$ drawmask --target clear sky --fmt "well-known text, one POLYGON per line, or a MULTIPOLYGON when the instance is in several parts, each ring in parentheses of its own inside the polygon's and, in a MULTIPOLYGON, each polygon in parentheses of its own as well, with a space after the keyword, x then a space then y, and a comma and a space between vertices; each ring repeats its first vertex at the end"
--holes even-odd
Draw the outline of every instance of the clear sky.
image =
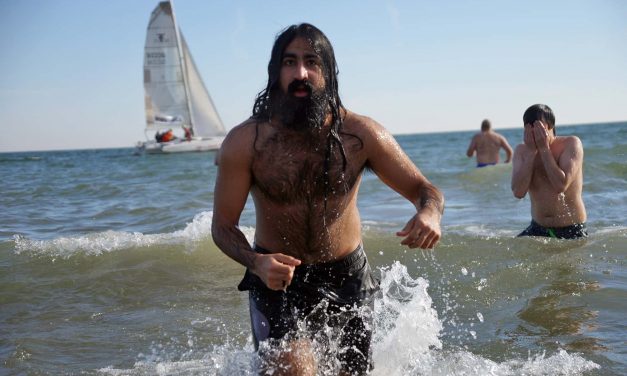
MULTIPOLYGON (((309 22, 320 28, 333 43, 340 70, 340 96, 348 109, 374 118, 395 134, 479 129, 481 120, 490 118, 495 129, 521 126, 523 111, 533 103, 547 103, 555 111, 558 125, 627 120, 627 0, 425 1, 231 1, 175 0, 174 9, 199 71, 228 130, 250 116, 254 97, 266 85, 266 69, 275 35, 283 28, 295 23, 309 22)), ((0 0, 0 152, 36 150, 129 147, 144 139, 143 48, 149 15, 159 1, 135 0, 0 0)))

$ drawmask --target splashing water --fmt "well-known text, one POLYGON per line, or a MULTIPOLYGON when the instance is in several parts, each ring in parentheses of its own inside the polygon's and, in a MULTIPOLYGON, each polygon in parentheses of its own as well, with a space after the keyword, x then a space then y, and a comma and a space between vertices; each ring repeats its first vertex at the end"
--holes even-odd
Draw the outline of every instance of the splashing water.
POLYGON ((422 358, 432 348, 441 348, 442 346, 438 336, 443 327, 438 318, 437 313, 431 306, 432 302, 427 292, 428 282, 421 278, 415 280, 410 277, 405 266, 396 261, 391 267, 382 269, 381 296, 375 304, 376 327, 373 350, 376 374, 402 375, 414 366, 414 362, 422 358))
MULTIPOLYGON (((373 350, 374 368, 370 374, 374 376, 439 375, 492 375, 499 376, 528 375, 579 375, 589 370, 598 369, 598 365, 575 354, 570 354, 560 349, 552 357, 545 354, 531 355, 526 359, 512 359, 499 363, 464 350, 444 350, 439 337, 443 326, 428 294, 428 281, 419 277, 415 279, 410 276, 405 266, 397 261, 388 267, 382 268, 381 291, 375 303, 375 327, 372 346, 373 350)), ((170 375, 174 374, 189 375, 255 375, 257 366, 260 362, 250 340, 242 347, 227 340, 224 344, 215 346, 206 353, 200 349, 188 350, 175 361, 176 355, 171 345, 154 344, 150 356, 139 355, 139 359, 131 369, 117 369, 111 366, 99 369, 97 373, 109 375, 170 375)), ((318 341, 314 339, 312 346, 315 358, 319 361, 317 375, 336 375, 339 368, 338 361, 329 356, 329 349, 338 350, 338 343, 318 341)), ((323 328, 326 339, 334 337, 329 328, 323 328)), ((285 352, 288 345, 284 342, 279 342, 285 352)), ((186 344, 194 343, 193 338, 186 338, 186 344)), ((481 313, 476 313, 483 323, 481 313)))

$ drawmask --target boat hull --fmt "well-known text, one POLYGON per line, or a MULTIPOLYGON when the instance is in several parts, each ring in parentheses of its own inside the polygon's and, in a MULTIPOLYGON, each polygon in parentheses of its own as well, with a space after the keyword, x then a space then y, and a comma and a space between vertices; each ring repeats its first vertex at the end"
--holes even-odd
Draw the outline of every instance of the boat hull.
POLYGON ((197 152, 214 151, 219 149, 225 137, 212 137, 212 138, 185 140, 175 140, 170 142, 160 143, 153 141, 144 142, 141 146, 141 148, 145 153, 152 154, 185 153, 183 152, 197 152))

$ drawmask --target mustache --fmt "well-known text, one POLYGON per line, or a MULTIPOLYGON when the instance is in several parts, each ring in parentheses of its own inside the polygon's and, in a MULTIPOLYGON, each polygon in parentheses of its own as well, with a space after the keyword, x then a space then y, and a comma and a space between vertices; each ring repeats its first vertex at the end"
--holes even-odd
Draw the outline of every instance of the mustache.
POLYGON ((313 87, 311 83, 309 81, 303 80, 293 80, 288 86, 287 90, 289 94, 293 94, 296 90, 303 89, 307 91, 309 95, 311 95, 313 91, 313 87))
POLYGON ((278 115, 282 122, 285 126, 294 130, 304 130, 317 128, 321 127, 329 110, 329 100, 324 89, 318 89, 309 82, 296 79, 287 86, 285 91, 279 90, 273 92, 270 104, 270 108, 271 113, 278 115), (297 97, 293 94, 298 90, 306 90, 309 94, 304 97, 297 97))

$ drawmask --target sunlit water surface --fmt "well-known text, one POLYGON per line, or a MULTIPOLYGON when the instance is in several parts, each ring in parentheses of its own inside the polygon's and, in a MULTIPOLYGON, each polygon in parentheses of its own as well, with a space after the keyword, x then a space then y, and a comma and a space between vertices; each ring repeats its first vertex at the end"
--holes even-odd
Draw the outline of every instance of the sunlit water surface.
MULTIPOLYGON (((135 157, 130 149, 87 151, 41 152, 0 154, 3 177, 0 188, 0 374, 187 375, 252 375, 258 360, 251 341, 247 296, 235 290, 244 270, 221 253, 211 241, 212 192, 216 171, 211 153, 135 157)), ((627 375, 627 346, 625 339, 627 300, 625 253, 627 246, 627 158, 627 123, 560 128, 560 134, 578 134, 585 147, 584 199, 588 212, 589 239, 581 242, 515 237, 529 222, 529 201, 514 199, 509 188, 511 165, 477 169, 464 154, 472 132, 398 136, 398 141, 427 177, 444 191, 447 201, 443 225, 444 237, 434 252, 403 249, 394 234, 412 216, 412 206, 367 173, 359 196, 366 252, 383 285, 375 303, 374 375, 627 375)), ((249 201, 242 216, 242 228, 250 241, 254 235, 254 210, 249 201)), ((335 375, 338 366, 320 353, 319 374, 335 375)), ((520 130, 503 131, 513 146, 520 141, 520 130)))

